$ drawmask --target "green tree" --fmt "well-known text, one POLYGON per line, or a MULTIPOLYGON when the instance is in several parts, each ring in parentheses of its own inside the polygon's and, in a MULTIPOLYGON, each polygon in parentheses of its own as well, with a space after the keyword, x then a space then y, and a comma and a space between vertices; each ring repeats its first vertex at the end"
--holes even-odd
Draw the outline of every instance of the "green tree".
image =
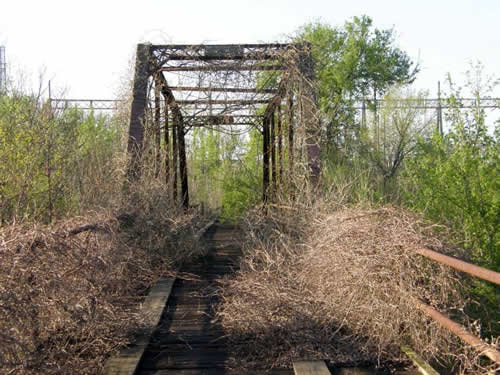
POLYGON ((316 77, 318 81, 319 103, 321 109, 327 120, 327 137, 329 144, 341 143, 338 137, 342 136, 346 142, 346 130, 353 131, 354 118, 353 101, 365 99, 375 105, 376 99, 385 93, 393 84, 405 84, 413 82, 418 72, 418 66, 413 67, 414 64, 406 53, 395 46, 395 35, 393 29, 381 30, 373 27, 372 18, 365 16, 360 16, 346 22, 344 26, 335 28, 329 25, 320 23, 310 23, 301 28, 297 40, 310 42, 312 46, 312 55, 316 65, 316 77))
POLYGON ((214 209, 220 208, 223 204, 225 192, 223 186, 227 175, 231 173, 238 161, 238 154, 243 142, 239 134, 235 134, 230 132, 224 132, 211 128, 203 128, 199 127, 193 129, 191 136, 191 144, 189 157, 190 163, 190 177, 193 183, 191 184, 194 201, 203 204, 209 208, 214 209))
POLYGON ((259 130, 253 129, 249 133, 245 142, 241 144, 240 157, 233 164, 231 168, 226 170, 224 177, 222 188, 224 193, 223 198, 223 209, 222 213, 223 217, 230 219, 239 217, 249 208, 261 201, 262 193, 262 136, 259 130))
POLYGON ((361 133, 361 155, 366 158, 369 163, 368 167, 373 167, 382 180, 382 193, 385 199, 391 200, 396 197, 391 197, 393 181, 401 168, 405 159, 415 153, 421 138, 430 139, 433 131, 433 125, 436 120, 433 112, 429 115, 424 106, 425 93, 416 93, 410 90, 395 85, 384 97, 384 105, 378 111, 380 117, 377 121, 370 119, 361 133))

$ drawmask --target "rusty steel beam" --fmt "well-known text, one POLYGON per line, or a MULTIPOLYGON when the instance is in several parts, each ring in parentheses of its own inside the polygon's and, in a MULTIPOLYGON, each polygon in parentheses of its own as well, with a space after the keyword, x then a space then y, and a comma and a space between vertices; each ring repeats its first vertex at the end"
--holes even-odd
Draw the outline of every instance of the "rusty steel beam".
POLYGON ((309 180, 314 188, 318 187, 319 181, 321 174, 321 153, 319 135, 318 129, 320 125, 320 121, 316 116, 318 108, 318 103, 316 90, 313 83, 315 80, 315 72, 314 61, 311 52, 311 43, 306 43, 299 57, 299 69, 305 79, 303 83, 302 94, 306 99, 301 101, 301 121, 305 123, 300 125, 305 128, 305 141, 309 174, 309 180))
POLYGON ((274 142, 275 142, 274 136, 275 128, 275 110, 282 100, 286 92, 286 87, 290 76, 286 74, 281 80, 276 95, 269 101, 264 113, 263 132, 264 137, 263 142, 263 201, 266 202, 269 200, 269 187, 270 183, 269 179, 270 161, 270 156, 272 159, 271 166, 272 180, 273 186, 271 187, 273 198, 275 193, 276 185, 276 159, 274 142))
POLYGON ((267 117, 271 116, 274 112, 276 107, 280 104, 283 98, 286 94, 286 88, 290 77, 289 75, 285 73, 283 78, 281 80, 278 88, 276 94, 271 100, 265 111, 264 116, 267 117))
POLYGON ((172 170, 173 174, 172 183, 172 191, 173 201, 177 204, 178 188, 178 152, 177 139, 178 141, 177 132, 177 125, 174 118, 172 126, 172 170))
POLYGON ((262 61, 269 60, 273 60, 277 57, 275 54, 263 53, 255 52, 257 53, 249 53, 242 55, 213 55, 207 56, 199 55, 195 52, 192 54, 168 54, 167 56, 168 60, 181 61, 204 61, 227 60, 249 60, 247 61, 256 60, 262 61))
POLYGON ((226 64, 222 65, 204 66, 188 66, 162 67, 158 70, 166 72, 200 71, 238 71, 274 71, 285 70, 286 68, 281 65, 264 65, 260 64, 252 65, 226 64))
POLYGON ((161 152, 161 115, 160 84, 161 84, 159 79, 155 78, 154 97, 154 133, 156 152, 155 177, 158 178, 160 174, 161 152))
POLYGON ((215 129, 216 127, 225 126, 255 126, 259 124, 256 122, 237 122, 221 124, 213 124, 200 122, 196 122, 194 123, 188 123, 188 127, 203 127, 215 129))
POLYGON ((83 110, 114 110, 118 109, 118 105, 124 102, 123 100, 111 99, 60 99, 50 98, 51 107, 55 110, 64 110, 68 108, 77 108, 83 110))
POLYGON ((161 90, 166 102, 172 110, 173 118, 172 130, 173 166, 173 200, 177 201, 177 181, 178 177, 177 172, 177 166, 179 166, 179 172, 181 181, 182 201, 183 205, 187 208, 189 204, 189 194, 187 174, 187 166, 185 152, 184 129, 184 121, 182 113, 178 104, 172 92, 169 88, 166 80, 161 73, 157 76, 161 84, 161 90))
POLYGON ((293 124, 294 116, 294 108, 293 95, 289 92, 288 99, 288 154, 288 158, 289 180, 290 186, 292 186, 294 159, 294 122, 293 124))
POLYGON ((178 100, 175 102, 179 105, 244 105, 265 104, 269 104, 270 100, 261 99, 257 100, 252 100, 254 99, 248 100, 241 99, 239 100, 178 100))
POLYGON ((182 91, 205 92, 221 92, 242 93, 246 93, 269 94, 275 94, 278 90, 268 89, 246 88, 226 88, 222 87, 218 88, 204 87, 195 87, 173 86, 168 87, 173 91, 182 91))
POLYGON ((228 49, 238 47, 236 48, 253 49, 286 49, 293 45, 285 43, 267 43, 259 44, 252 43, 248 44, 201 44, 197 45, 187 44, 160 45, 152 45, 152 51, 165 50, 183 50, 200 51, 204 50, 208 47, 211 48, 228 49))
POLYGON ((416 249, 416 253, 440 263, 447 265, 457 270, 467 273, 471 275, 496 284, 500 286, 500 273, 478 266, 465 262, 456 258, 441 254, 432 250, 425 248, 421 248, 417 250, 416 249))
POLYGON ((279 103, 277 109, 277 116, 278 114, 277 122, 278 144, 277 143, 278 151, 278 163, 279 167, 278 182, 280 184, 282 183, 283 175, 283 144, 282 123, 282 114, 281 103, 279 103))
POLYGON ((264 117, 263 122, 263 201, 264 203, 268 202, 269 194, 269 170, 270 155, 269 152, 269 137, 270 117, 264 117))
POLYGON ((271 165, 271 197, 274 202, 276 198, 277 188, 277 176, 276 153, 276 120, 275 111, 271 115, 270 138, 271 165))
POLYGON ((55 103, 59 102, 72 104, 70 103, 74 102, 99 103, 115 103, 124 102, 124 100, 116 99, 77 99, 71 98, 69 99, 51 98, 51 101, 55 103))
POLYGON ((184 208, 187 209, 189 208, 189 197, 188 178, 187 163, 185 142, 185 138, 184 125, 182 121, 179 124, 179 128, 177 133, 178 139, 179 163, 179 168, 181 183, 182 203, 184 208))
POLYGON ((169 190, 170 176, 170 151, 169 128, 169 109, 168 104, 165 100, 164 110, 165 122, 164 136, 165 148, 165 182, 167 187, 167 191, 169 190))
POLYGON ((240 114, 222 113, 224 114, 216 115, 189 115, 185 116, 185 119, 191 119, 195 118, 198 119, 207 119, 219 116, 229 116, 235 118, 244 118, 242 119, 251 118, 262 118, 265 116, 257 114, 247 115, 240 114))
POLYGON ((500 365, 500 353, 490 345, 466 330, 466 328, 450 319, 445 315, 436 310, 430 306, 416 299, 415 300, 416 306, 428 316, 439 323, 446 329, 460 338, 466 343, 472 346, 479 353, 486 356, 496 363, 500 365))
MULTIPOLYGON (((172 109, 174 120, 174 130, 177 129, 177 146, 179 166, 179 171, 181 183, 182 203, 186 210, 189 206, 189 196, 188 177, 185 142, 184 121, 182 113, 178 104, 164 77, 160 73, 159 78, 162 84, 161 90, 167 102, 172 109)), ((174 187, 174 194, 176 194, 176 187, 174 187)), ((174 181, 176 176, 174 171, 174 181)))

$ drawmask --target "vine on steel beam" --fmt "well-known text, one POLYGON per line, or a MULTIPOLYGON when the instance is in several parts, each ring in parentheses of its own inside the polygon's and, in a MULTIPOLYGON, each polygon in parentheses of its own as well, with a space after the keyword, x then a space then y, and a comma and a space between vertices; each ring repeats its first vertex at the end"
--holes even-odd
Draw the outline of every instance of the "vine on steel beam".
POLYGON ((306 53, 301 54, 299 58, 299 67, 300 71, 305 78, 303 88, 302 100, 303 108, 303 120, 305 124, 306 137, 305 142, 306 143, 310 181, 314 187, 318 184, 321 171, 319 133, 319 121, 316 110, 317 106, 317 98, 314 86, 315 77, 314 70, 314 62, 310 51, 311 45, 305 44, 306 53))

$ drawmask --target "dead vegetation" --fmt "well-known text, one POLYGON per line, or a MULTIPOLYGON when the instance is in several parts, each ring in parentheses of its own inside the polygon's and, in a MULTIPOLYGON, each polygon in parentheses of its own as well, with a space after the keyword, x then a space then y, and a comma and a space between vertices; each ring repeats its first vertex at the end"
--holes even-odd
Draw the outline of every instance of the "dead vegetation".
POLYGON ((171 206, 161 193, 151 185, 136 193, 137 200, 124 206, 124 212, 132 213, 119 215, 97 214, 65 220, 51 226, 32 224, 10 226, 0 229, 0 373, 5 374, 98 374, 102 369, 105 359, 131 340, 141 325, 141 317, 138 313, 139 303, 151 284, 163 275, 168 275, 177 264, 200 250, 193 238, 193 232, 204 224, 196 213, 185 214, 171 206))
POLYGON ((433 236, 432 228, 425 225, 419 218, 403 210, 389 207, 376 209, 342 209, 329 213, 323 208, 295 208, 282 206, 271 210, 267 218, 256 212, 249 216, 247 223, 246 255, 241 270, 234 279, 228 279, 221 293, 223 302, 217 314, 233 343, 235 365, 247 367, 288 367, 294 359, 326 359, 336 364, 353 365, 374 365, 387 368, 404 363, 399 349, 401 345, 409 345, 426 359, 445 361, 447 366, 453 365, 458 372, 484 373, 485 369, 480 367, 478 358, 463 347, 460 341, 422 314, 413 301, 418 298, 457 320, 466 321, 463 311, 467 301, 464 277, 448 268, 429 261, 413 252, 419 247, 426 245, 446 253, 443 243, 433 236))

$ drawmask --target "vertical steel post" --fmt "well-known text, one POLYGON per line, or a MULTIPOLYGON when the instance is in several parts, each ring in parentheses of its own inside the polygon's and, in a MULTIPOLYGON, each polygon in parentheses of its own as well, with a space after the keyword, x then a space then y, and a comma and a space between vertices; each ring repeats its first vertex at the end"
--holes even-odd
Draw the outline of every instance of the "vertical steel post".
POLYGON ((292 93, 290 91, 288 99, 288 161, 289 177, 289 181, 290 187, 293 186, 292 181, 293 177, 294 159, 294 121, 293 123, 294 116, 293 109, 294 111, 294 106, 292 93))
POLYGON ((178 129, 178 120, 175 115, 173 119, 172 136, 172 167, 173 175, 172 184, 173 200, 176 204, 177 201, 178 187, 178 149, 177 143, 178 139, 177 135, 178 129))
POLYGON ((442 115, 441 98, 440 81, 438 81, 438 92, 437 119, 437 131, 440 136, 443 136, 443 130, 442 115))
POLYGON ((277 110, 278 119, 277 120, 278 144, 278 161, 279 167, 278 182, 279 186, 282 182, 283 176, 283 144, 282 123, 282 118, 281 101, 278 105, 277 110))
POLYGON ((165 97, 165 110, 164 114, 165 118, 164 141, 165 143, 165 181, 167 188, 168 191, 169 189, 170 177, 170 151, 169 128, 169 107, 167 101, 165 97))
POLYGON ((132 92, 132 97, 131 114, 129 126, 129 133, 127 150, 130 156, 130 158, 127 175, 131 180, 137 180, 140 175, 140 160, 142 156, 146 102, 147 98, 148 81, 150 73, 149 61, 150 55, 150 44, 138 44, 136 55, 136 63, 134 80, 132 92))
POLYGON ((269 194, 269 122, 270 122, 268 117, 264 117, 263 122, 263 199, 264 203, 268 202, 269 194))
POLYGON ((275 110, 274 108, 270 115, 271 116, 270 137, 270 142, 271 164, 271 197, 274 202, 276 197, 277 183, 277 179, 276 150, 276 134, 275 127, 276 117, 275 110))
POLYGON ((0 95, 6 94, 7 88, 7 65, 6 61, 5 48, 4 46, 0 46, 0 95))
POLYGON ((177 134, 178 138, 179 164, 179 169, 181 182, 182 204, 186 210, 189 206, 189 195, 188 182, 187 167, 186 154, 185 141, 184 126, 182 118, 179 116, 177 116, 179 125, 177 134))
POLYGON ((154 106, 155 104, 154 113, 154 132, 156 153, 155 164, 154 169, 155 177, 158 178, 160 173, 161 155, 161 102, 160 98, 161 86, 160 80, 157 78, 155 79, 154 98, 154 106))
POLYGON ((303 77, 302 88, 303 92, 300 98, 302 107, 301 118, 304 123, 302 126, 305 126, 306 139, 305 139, 309 173, 309 179, 314 188, 318 184, 321 171, 321 158, 319 139, 319 120, 317 116, 317 98, 314 83, 315 78, 314 69, 314 62, 311 53, 311 47, 310 43, 306 43, 300 52, 299 61, 299 68, 303 77))

